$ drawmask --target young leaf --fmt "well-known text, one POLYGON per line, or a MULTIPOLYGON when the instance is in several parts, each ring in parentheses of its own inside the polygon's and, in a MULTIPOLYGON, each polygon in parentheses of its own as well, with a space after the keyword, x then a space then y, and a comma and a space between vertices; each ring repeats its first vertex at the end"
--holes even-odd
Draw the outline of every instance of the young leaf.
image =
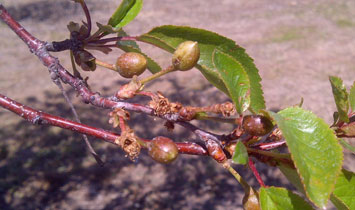
POLYGON ((284 209, 290 210, 294 209, 295 210, 313 210, 312 206, 305 201, 299 196, 288 190, 284 188, 272 187, 268 187, 270 188, 262 188, 261 187, 259 197, 260 195, 260 201, 261 209, 270 210, 270 209, 277 210, 286 210, 284 209))
POLYGON ((240 65, 247 74, 250 82, 250 104, 249 109, 253 112, 258 113, 260 110, 265 108, 265 103, 260 83, 261 79, 255 66, 252 59, 248 55, 243 48, 235 44, 234 41, 213 32, 201 29, 179 26, 173 26, 169 25, 167 26, 162 26, 155 28, 149 32, 140 36, 138 39, 156 46, 173 53, 176 48, 181 42, 189 40, 198 42, 200 50, 200 58, 196 66, 211 84, 230 96, 228 89, 232 89, 237 87, 232 87, 225 83, 214 63, 213 59, 213 55, 216 49, 230 56, 234 59, 239 62, 240 65))
POLYGON ((332 88, 332 90, 334 98, 339 115, 340 120, 341 120, 344 122, 349 122, 348 114, 349 108, 348 94, 345 86, 340 78, 334 76, 330 76, 329 78, 332 88))
POLYGON ((235 148, 234 155, 233 153, 232 161, 237 164, 243 164, 243 165, 247 164, 248 160, 248 155, 247 150, 244 144, 240 141, 238 141, 235 148))
MULTIPOLYGON (((139 47, 135 41, 118 41, 117 43, 117 47, 126 52, 134 52, 142 54, 147 60, 147 67, 151 73, 155 73, 161 71, 161 66, 148 56, 146 54, 142 53, 139 47)), ((128 36, 128 34, 122 29, 120 29, 118 33, 118 36, 128 36)))
POLYGON ((143 4, 143 0, 122 0, 122 1, 120 5, 116 10, 111 17, 108 22, 108 24, 115 28, 120 28, 126 25, 130 22, 137 16, 141 9, 143 4))
POLYGON ((347 209, 355 209, 355 174, 352 172, 343 169, 339 175, 336 182, 335 188, 333 192, 333 195, 331 199, 333 203, 339 203, 336 201, 339 201, 347 207, 347 209))
POLYGON ((355 112, 355 81, 354 83, 350 89, 349 99, 350 103, 350 105, 352 112, 355 112))
POLYGON ((340 172, 343 158, 342 149, 338 142, 336 137, 333 132, 325 122, 310 112, 298 107, 293 107, 281 111, 277 114, 270 112, 276 121, 287 143, 290 152, 298 173, 301 178, 307 196, 314 204, 323 208, 325 207, 334 186, 337 175, 340 172))
POLYGON ((236 107, 237 112, 240 114, 247 110, 250 104, 250 84, 248 76, 243 67, 238 61, 231 56, 217 49, 213 52, 213 61, 220 77, 223 81, 227 88, 228 92, 236 107))
POLYGON ((110 25, 103 25, 97 22, 96 24, 100 31, 103 32, 107 33, 108 34, 112 34, 117 32, 117 29, 114 28, 110 25))

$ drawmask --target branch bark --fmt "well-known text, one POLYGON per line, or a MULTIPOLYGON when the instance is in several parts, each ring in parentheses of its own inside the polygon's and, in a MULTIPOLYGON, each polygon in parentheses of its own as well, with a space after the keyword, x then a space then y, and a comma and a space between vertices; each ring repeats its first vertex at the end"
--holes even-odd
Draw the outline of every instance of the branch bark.
MULTIPOLYGON (((43 112, 34 109, 24 105, 9 98, 1 94, 0 95, 0 106, 20 116, 33 124, 38 125, 47 125, 54 126, 95 137, 116 145, 115 141, 120 135, 116 133, 108 131, 98 128, 79 123, 56 116, 43 112)), ((203 147, 195 143, 187 142, 180 142, 176 143, 180 153, 184 154, 197 155, 208 155, 207 150, 203 147)), ((147 142, 151 141, 146 139, 142 139, 143 141, 147 142)))

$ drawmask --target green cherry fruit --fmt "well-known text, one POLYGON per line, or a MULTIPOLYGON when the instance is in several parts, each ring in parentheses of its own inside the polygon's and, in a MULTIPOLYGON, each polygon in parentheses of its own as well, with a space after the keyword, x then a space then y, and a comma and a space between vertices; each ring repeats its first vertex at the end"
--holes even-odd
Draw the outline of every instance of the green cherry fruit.
POLYGON ((242 127, 247 133, 253 136, 261 136, 265 135, 271 131, 273 127, 273 125, 271 121, 267 118, 263 116, 259 115, 248 115, 243 118, 242 127))
POLYGON ((180 44, 175 51, 173 55, 172 62, 173 66, 178 70, 185 71, 192 69, 197 63, 199 59, 200 55, 200 50, 197 42, 191 41, 185 41, 180 44))
POLYGON ((173 162, 177 157, 179 153, 178 150, 177 145, 170 139, 165 137, 159 136, 157 137, 156 137, 149 143, 148 148, 148 152, 149 156, 153 158, 156 161, 160 163, 167 164, 173 162))
POLYGON ((117 60, 116 63, 116 68, 119 73, 122 77, 128 78, 132 78, 135 74, 136 75, 138 76, 144 72, 147 66, 147 61, 145 57, 141 54, 133 52, 123 53, 117 60))

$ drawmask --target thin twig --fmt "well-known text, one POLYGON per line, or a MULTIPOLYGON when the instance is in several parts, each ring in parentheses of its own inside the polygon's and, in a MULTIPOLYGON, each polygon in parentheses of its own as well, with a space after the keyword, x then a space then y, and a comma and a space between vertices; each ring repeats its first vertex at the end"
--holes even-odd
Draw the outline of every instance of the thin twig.
MULTIPOLYGON (((66 92, 63 87, 59 79, 53 79, 53 81, 58 87, 61 91, 69 106, 75 118, 76 122, 81 123, 81 121, 78 115, 74 106, 66 92)), ((99 165, 102 167, 104 166, 104 163, 97 153, 96 153, 88 139, 87 135, 83 134, 83 138, 90 152, 93 156, 99 165)))
POLYGON ((108 38, 97 40, 93 40, 88 42, 88 43, 93 44, 104 44, 108 42, 126 41, 136 41, 138 40, 137 37, 127 36, 123 36, 125 37, 114 37, 108 38))
POLYGON ((237 171, 234 170, 234 168, 232 168, 228 162, 226 162, 222 164, 224 168, 226 168, 235 178, 242 186, 245 192, 248 192, 251 187, 240 175, 237 171))

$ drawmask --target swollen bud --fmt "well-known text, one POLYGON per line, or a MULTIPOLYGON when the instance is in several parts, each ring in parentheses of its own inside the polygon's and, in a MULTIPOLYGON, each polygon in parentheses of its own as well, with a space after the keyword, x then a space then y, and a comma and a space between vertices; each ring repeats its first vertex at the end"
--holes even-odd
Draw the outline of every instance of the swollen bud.
POLYGON ((147 66, 147 61, 145 57, 141 54, 133 52, 123 53, 117 60, 116 63, 116 68, 119 73, 122 77, 128 78, 132 78, 135 74, 136 75, 138 76, 144 72, 147 66))
POLYGON ((243 204, 244 210, 261 210, 259 200, 258 192, 257 192, 252 189, 250 189, 248 193, 247 191, 243 198, 242 202, 243 204))
POLYGON ((148 152, 149 156, 153 158, 156 162, 167 164, 172 162, 177 158, 178 154, 178 149, 175 143, 170 139, 165 137, 159 136, 157 137, 156 137, 149 143, 148 148, 148 152))
POLYGON ((172 62, 172 63, 177 70, 186 71, 192 69, 196 64, 199 59, 200 55, 200 50, 197 42, 189 41, 185 41, 180 44, 177 48, 173 55, 172 62))
POLYGON ((248 115, 243 118, 242 127, 247 133, 253 136, 261 136, 265 135, 271 131, 273 127, 273 125, 271 121, 267 118, 263 116, 259 115, 248 115))

